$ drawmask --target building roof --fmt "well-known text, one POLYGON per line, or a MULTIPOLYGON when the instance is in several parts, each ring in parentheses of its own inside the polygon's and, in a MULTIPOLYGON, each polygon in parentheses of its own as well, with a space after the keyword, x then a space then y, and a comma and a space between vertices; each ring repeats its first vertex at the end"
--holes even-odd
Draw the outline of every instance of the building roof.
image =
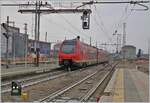
POLYGON ((9 33, 10 32, 20 33, 20 29, 17 27, 9 26, 8 27, 6 23, 2 23, 1 25, 5 30, 6 33, 7 29, 9 33))
POLYGON ((137 48, 135 46, 131 45, 126 45, 121 48, 137 48))
MULTIPOLYGON (((39 40, 40 43, 51 44, 50 42, 40 41, 39 40)), ((27 40, 33 42, 36 40, 30 39, 27 40)))

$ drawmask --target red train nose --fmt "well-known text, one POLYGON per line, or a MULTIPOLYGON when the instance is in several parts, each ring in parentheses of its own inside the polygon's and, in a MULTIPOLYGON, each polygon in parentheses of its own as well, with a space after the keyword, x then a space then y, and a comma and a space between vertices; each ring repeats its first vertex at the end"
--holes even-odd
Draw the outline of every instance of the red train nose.
POLYGON ((76 57, 76 55, 74 54, 60 54, 59 56, 60 60, 61 58, 64 59, 75 59, 76 57))

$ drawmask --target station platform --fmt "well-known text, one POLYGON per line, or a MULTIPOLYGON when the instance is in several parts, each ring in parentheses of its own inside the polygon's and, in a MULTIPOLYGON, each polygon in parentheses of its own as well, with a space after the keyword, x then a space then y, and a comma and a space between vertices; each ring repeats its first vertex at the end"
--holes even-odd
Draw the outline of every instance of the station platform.
POLYGON ((104 95, 100 97, 99 103, 100 102, 149 102, 149 75, 137 70, 137 69, 120 68, 116 68, 118 69, 115 71, 113 76, 107 86, 105 90, 104 91, 104 95))
POLYGON ((13 67, 15 66, 11 67, 11 66, 8 68, 1 67, 1 77, 2 79, 9 78, 21 75, 31 74, 36 73, 46 72, 51 70, 54 69, 59 68, 59 66, 56 62, 56 64, 43 64, 41 65, 40 63, 39 67, 31 66, 27 65, 26 67, 24 66, 17 67, 19 66, 13 67))

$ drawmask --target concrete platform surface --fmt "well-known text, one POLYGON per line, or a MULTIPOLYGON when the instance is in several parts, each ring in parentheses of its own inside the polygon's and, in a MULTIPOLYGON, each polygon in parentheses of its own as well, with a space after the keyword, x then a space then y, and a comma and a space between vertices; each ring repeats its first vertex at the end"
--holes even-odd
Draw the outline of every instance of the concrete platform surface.
POLYGON ((20 67, 13 67, 5 68, 1 68, 1 78, 11 77, 12 76, 25 74, 32 73, 38 72, 36 73, 40 72, 44 72, 49 71, 56 68, 59 68, 59 65, 57 64, 44 64, 46 65, 41 65, 38 67, 29 66, 25 67, 24 66, 20 67))
POLYGON ((149 102, 149 75, 146 74, 137 70, 137 69, 120 68, 115 71, 115 72, 109 83, 104 92, 107 93, 109 93, 109 95, 105 96, 101 96, 100 101, 101 102, 149 102))

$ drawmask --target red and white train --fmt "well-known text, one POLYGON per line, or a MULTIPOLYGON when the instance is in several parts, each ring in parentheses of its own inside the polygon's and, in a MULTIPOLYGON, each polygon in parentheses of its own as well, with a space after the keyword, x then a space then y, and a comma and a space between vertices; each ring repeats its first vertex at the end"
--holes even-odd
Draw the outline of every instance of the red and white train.
POLYGON ((84 43, 79 40, 80 39, 79 35, 76 39, 68 40, 64 40, 61 45, 60 48, 58 55, 59 57, 59 65, 62 66, 66 67, 70 67, 70 68, 75 66, 80 67, 94 64, 101 63, 108 63, 109 59, 109 53, 101 49, 99 49, 97 48, 84 43))

